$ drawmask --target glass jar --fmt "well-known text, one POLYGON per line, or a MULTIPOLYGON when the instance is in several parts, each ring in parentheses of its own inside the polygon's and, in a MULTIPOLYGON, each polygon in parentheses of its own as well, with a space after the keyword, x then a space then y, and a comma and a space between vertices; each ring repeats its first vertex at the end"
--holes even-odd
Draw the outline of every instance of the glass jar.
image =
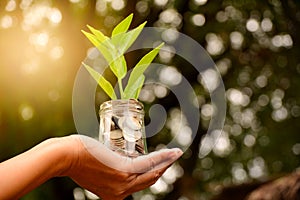
POLYGON ((117 100, 113 100, 107 101, 101 104, 99 112, 100 121, 99 136, 99 140, 106 146, 112 150, 117 152, 123 155, 131 157, 136 157, 147 153, 144 120, 144 108, 142 103, 134 99, 130 99, 126 100, 119 99, 117 100))

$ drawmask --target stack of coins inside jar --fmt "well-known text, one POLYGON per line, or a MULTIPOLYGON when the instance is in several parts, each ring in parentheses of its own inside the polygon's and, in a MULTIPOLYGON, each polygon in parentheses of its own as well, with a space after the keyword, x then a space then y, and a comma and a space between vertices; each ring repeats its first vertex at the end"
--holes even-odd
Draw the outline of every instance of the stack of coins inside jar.
POLYGON ((135 99, 131 99, 127 100, 113 100, 105 102, 101 104, 99 113, 100 119, 99 140, 109 148, 112 150, 124 155, 131 157, 135 157, 146 153, 145 129, 144 126, 144 114, 143 105, 135 99))

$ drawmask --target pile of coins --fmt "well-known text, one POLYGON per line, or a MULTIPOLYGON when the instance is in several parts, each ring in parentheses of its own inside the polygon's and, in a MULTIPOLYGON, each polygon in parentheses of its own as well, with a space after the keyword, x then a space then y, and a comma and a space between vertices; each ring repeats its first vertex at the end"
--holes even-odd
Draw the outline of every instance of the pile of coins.
POLYGON ((143 154, 145 154, 144 143, 142 136, 143 136, 143 120, 141 120, 134 116, 123 116, 119 117, 117 116, 113 116, 109 119, 106 118, 106 120, 110 120, 110 130, 108 134, 110 134, 105 139, 110 141, 104 141, 105 144, 109 144, 110 148, 121 153, 125 153, 126 155, 137 156, 143 154))

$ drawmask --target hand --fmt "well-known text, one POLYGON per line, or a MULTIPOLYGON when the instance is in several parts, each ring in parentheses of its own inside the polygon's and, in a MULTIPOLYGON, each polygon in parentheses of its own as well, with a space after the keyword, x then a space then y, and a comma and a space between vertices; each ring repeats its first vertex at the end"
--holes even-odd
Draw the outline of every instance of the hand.
POLYGON ((51 178, 58 176, 68 176, 80 185, 101 197, 103 199, 113 200, 118 199, 122 199, 132 193, 145 188, 153 184, 172 163, 182 155, 182 151, 178 149, 168 150, 164 150, 152 153, 132 159, 125 157, 113 152, 97 141, 86 136, 73 135, 65 137, 49 139, 37 145, 31 149, 8 160, 0 163, 0 186, 1 190, 0 195, 0 200, 18 199, 51 178))
POLYGON ((165 149, 135 158, 130 158, 122 156, 112 151, 97 141, 86 136, 74 135, 72 137, 76 142, 76 146, 73 145, 74 150, 71 159, 71 166, 65 173, 82 187, 92 192, 102 198, 111 200, 118 199, 123 199, 132 193, 146 188, 155 183, 157 180, 170 165, 182 155, 182 151, 179 149, 165 149))

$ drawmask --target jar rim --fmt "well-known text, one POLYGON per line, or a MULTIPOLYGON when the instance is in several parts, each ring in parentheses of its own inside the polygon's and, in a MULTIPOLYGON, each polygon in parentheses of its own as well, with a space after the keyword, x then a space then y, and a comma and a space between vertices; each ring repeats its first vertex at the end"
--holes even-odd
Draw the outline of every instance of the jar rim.
POLYGON ((101 112, 105 112, 110 110, 111 109, 119 109, 123 107, 128 106, 128 108, 137 111, 135 112, 139 112, 143 113, 144 111, 144 107, 143 103, 142 103, 136 99, 113 99, 115 100, 110 100, 103 102, 100 106, 99 113, 101 112))

